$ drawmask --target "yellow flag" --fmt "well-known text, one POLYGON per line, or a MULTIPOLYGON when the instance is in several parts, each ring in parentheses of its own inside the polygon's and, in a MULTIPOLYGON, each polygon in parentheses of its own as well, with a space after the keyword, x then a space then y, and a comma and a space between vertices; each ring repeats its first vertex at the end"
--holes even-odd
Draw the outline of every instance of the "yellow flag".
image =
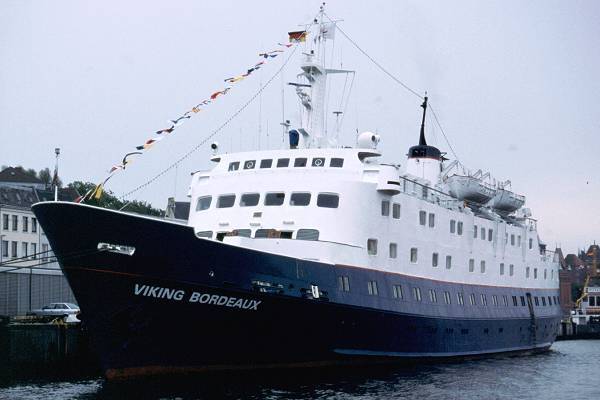
POLYGON ((103 191, 103 187, 102 184, 99 184, 96 188, 94 192, 94 196, 93 197, 97 200, 99 200, 101 197, 103 191))

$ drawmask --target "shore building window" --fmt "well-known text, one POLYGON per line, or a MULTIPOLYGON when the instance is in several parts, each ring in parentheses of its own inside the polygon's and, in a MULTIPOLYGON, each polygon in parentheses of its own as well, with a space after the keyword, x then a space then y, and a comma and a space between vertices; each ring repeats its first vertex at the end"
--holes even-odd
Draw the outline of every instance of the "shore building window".
POLYGON ((18 242, 16 241, 12 241, 11 244, 11 257, 15 258, 16 257, 18 256, 18 249, 17 251, 18 242))
POLYGON ((9 230, 9 215, 7 214, 2 214, 2 224, 3 230, 9 230))
POLYGON ((37 220, 36 218, 32 218, 31 225, 32 230, 31 228, 32 233, 36 233, 37 231, 37 220))
POLYGON ((16 215, 12 215, 12 229, 13 231, 17 231, 18 229, 18 216, 16 215))
POLYGON ((2 257, 8 257, 9 255, 9 242, 4 240, 2 240, 2 246, 1 253, 2 257))
POLYGON ((23 232, 28 232, 29 228, 29 220, 27 216, 23 216, 22 219, 22 228, 23 232))

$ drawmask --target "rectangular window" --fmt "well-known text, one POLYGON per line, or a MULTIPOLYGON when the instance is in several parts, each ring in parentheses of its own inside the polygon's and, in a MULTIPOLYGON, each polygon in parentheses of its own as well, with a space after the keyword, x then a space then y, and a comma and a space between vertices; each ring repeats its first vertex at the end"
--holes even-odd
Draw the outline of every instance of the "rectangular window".
POLYGON ((392 217, 395 219, 400 219, 400 216, 401 208, 399 203, 393 203, 392 210, 392 217))
POLYGON ((294 167, 306 167, 307 163, 307 158, 296 158, 294 161, 294 167))
POLYGON ((535 306, 539 306, 539 300, 537 296, 535 296, 534 298, 535 304, 535 306))
POLYGON ((454 220, 450 220, 450 233, 455 233, 456 231, 456 221, 454 220))
POLYGON ((513 304, 514 306, 518 306, 517 296, 512 296, 513 304))
POLYGON ((458 235, 462 235, 463 233, 463 223, 462 221, 458 221, 457 224, 457 233, 458 235))
POLYGON ((420 225, 424 226, 426 225, 426 221, 427 215, 426 211, 420 211, 419 214, 419 221, 420 225))
POLYGON ((537 279, 538 277, 538 270, 539 269, 535 268, 533 270, 534 275, 534 279, 537 279))
POLYGON ((313 158, 311 164, 312 167, 324 167, 325 165, 325 158, 317 157, 319 158, 313 158))
POLYGON ((13 215, 12 218, 12 229, 13 231, 17 231, 18 229, 18 217, 17 215, 13 215))
POLYGON ((30 243, 32 257, 30 258, 35 259, 37 258, 37 244, 35 243, 30 243))
POLYGON ((446 258, 446 269, 451 269, 452 265, 452 257, 449 255, 447 255, 446 258))
POLYGON ((473 294, 470 294, 469 298, 470 302, 470 305, 476 305, 476 303, 475 294, 471 293, 473 294))
POLYGON ((512 276, 514 275, 514 266, 515 265, 511 264, 509 266, 509 275, 512 276))
POLYGON ((282 168, 290 166, 289 165, 289 158, 281 158, 277 160, 276 168, 282 168))
POLYGON ((373 238, 367 240, 367 250, 369 255, 376 255, 377 253, 377 246, 378 242, 377 239, 371 239, 373 238))
POLYGON ((2 214, 2 220, 3 220, 2 224, 3 230, 9 230, 9 215, 7 214, 2 214))
POLYGON ((474 270, 475 260, 473 259, 469 259, 469 272, 474 272, 474 270))
POLYGON ((397 299, 403 299, 403 293, 402 286, 400 285, 393 285, 393 297, 397 299))
POLYGON ((481 302, 483 306, 487 306, 487 299, 485 294, 481 294, 481 302))
POLYGON ((530 267, 526 267, 526 278, 529 278, 530 276, 530 267))
POLYGON ((448 291, 444 291, 444 299, 446 304, 451 304, 451 297, 449 292, 448 291))
POLYGON ((296 239, 299 240, 307 240, 318 241, 319 237, 319 231, 315 229, 298 229, 296 239))
POLYGON ((533 245, 533 242, 531 237, 529 240, 529 249, 532 249, 533 245))
POLYGON ((457 292, 457 303, 460 305, 464 305, 464 296, 462 292, 457 292))
POLYGON ((433 253, 432 256, 432 267, 437 267, 438 265, 438 257, 439 259, 438 253, 433 253))
POLYGON ((494 306, 498 306, 498 304, 497 295, 493 295, 492 298, 492 302, 494 306))
POLYGON ((481 239, 484 240, 485 240, 485 233, 486 231, 484 227, 482 227, 481 230, 481 239))
POLYGON ((199 238, 208 238, 208 239, 212 238, 213 234, 213 232, 211 231, 200 231, 196 233, 196 236, 199 238))
POLYGON ((270 193, 267 193, 265 197, 264 205, 267 206, 281 206, 284 202, 285 197, 285 193, 281 192, 274 192, 270 193))
POLYGON ((390 202, 386 200, 385 200, 381 202, 381 215, 384 216, 389 216, 390 210, 390 202))
POLYGON ((217 201, 217 208, 229 208, 234 206, 236 196, 235 194, 232 194, 228 195, 220 195, 217 201))
POLYGON ((500 263, 500 275, 504 275, 504 263, 500 263))
POLYGON ((480 265, 480 271, 481 273, 485 273, 486 267, 485 261, 483 260, 481 260, 480 265))
POLYGON ((350 291, 349 284, 349 277, 347 276, 338 276, 338 286, 339 290, 346 292, 348 292, 350 291))
POLYGON ((245 207, 254 206, 258 205, 260 197, 260 193, 244 193, 246 194, 242 194, 240 200, 240 204, 239 202, 240 207, 245 207))
POLYGON ((417 248, 411 248, 410 251, 410 262, 413 263, 417 263, 417 248))
POLYGON ((521 306, 525 306, 526 305, 525 298, 524 296, 520 296, 521 304, 521 306))
POLYGON ((395 243, 390 243, 389 246, 389 257, 393 259, 397 258, 397 244, 395 243))
POLYGON ((204 197, 199 197, 197 201, 196 211, 200 211, 204 210, 209 209, 211 204, 212 198, 212 196, 202 196, 204 197))
POLYGON ((429 289, 429 294, 430 302, 435 303, 437 302, 437 297, 436 293, 434 289, 429 289))
POLYGON ((256 165, 256 160, 248 160, 244 162, 244 167, 242 167, 246 170, 250 169, 254 169, 256 165))
POLYGON ((420 288, 416 287, 413 287, 413 296, 416 301, 422 301, 421 292, 420 288))
POLYGON ((34 233, 38 232, 37 231, 37 220, 36 218, 32 218, 31 225, 31 229, 32 227, 31 231, 34 233))
POLYGON ((13 257, 13 258, 18 256, 18 248, 17 250, 18 242, 16 241, 12 241, 11 244, 11 257, 13 257))
POLYGON ((515 236, 516 235, 512 234, 510 236, 510 242, 511 246, 514 246, 515 244, 515 236))
POLYGON ((2 240, 2 250, 1 248, 2 253, 2 257, 8 257, 9 255, 9 242, 4 240, 2 240))
POLYGON ((48 244, 42 244, 42 261, 44 262, 48 261, 49 253, 49 249, 48 244))
POLYGON ((547 279, 547 269, 544 269, 544 279, 547 279))
POLYGON ((477 225, 474 225, 474 229, 473 233, 474 231, 473 237, 476 238, 477 238, 478 233, 478 229, 477 225))
MULTIPOLYGON (((546 306, 546 301, 545 297, 541 296, 542 306, 546 306)), ((591 296, 593 297, 590 297, 590 305, 592 305, 591 302, 593 300, 595 300, 595 297, 591 296)))
POLYGON ((339 204, 339 197, 337 194, 319 193, 317 199, 317 207, 332 208, 338 208, 339 204))
POLYGON ((493 231, 494 230, 490 229, 488 231, 488 241, 490 241, 490 243, 493 239, 493 231))
POLYGON ((377 282, 375 281, 369 281, 367 282, 368 290, 368 294, 370 295, 377 296, 378 294, 377 282))
MULTIPOLYGON (((548 305, 551 306, 552 304, 552 300, 551 296, 548 296, 548 305)), ((600 298, 598 298, 599 299, 600 301, 600 298)))
POLYGON ((330 161, 330 167, 341 168, 342 168, 344 163, 344 159, 342 158, 332 158, 330 161))
POLYGON ((518 235, 517 238, 517 246, 520 247, 521 247, 521 235, 518 235))
POLYGON ((311 198, 311 193, 304 193, 296 192, 291 194, 290 201, 290 205, 293 206, 308 206, 310 202, 311 198))
POLYGON ((503 302, 504 306, 508 306, 508 297, 505 295, 503 295, 503 302))
POLYGON ((23 257, 27 257, 28 255, 28 242, 22 242, 22 249, 21 256, 23 257))
POLYGON ((429 213, 429 218, 428 223, 430 228, 434 228, 435 226, 435 214, 431 213, 429 213))
POLYGON ((260 163, 260 168, 262 169, 267 168, 271 168, 272 166, 273 160, 271 159, 262 159, 260 163))
POLYGON ((239 162, 230 162, 228 169, 228 171, 235 171, 239 170, 239 162))
POLYGON ((27 216, 23 216, 22 219, 22 223, 23 227, 22 228, 23 232, 28 232, 29 228, 29 220, 27 216))

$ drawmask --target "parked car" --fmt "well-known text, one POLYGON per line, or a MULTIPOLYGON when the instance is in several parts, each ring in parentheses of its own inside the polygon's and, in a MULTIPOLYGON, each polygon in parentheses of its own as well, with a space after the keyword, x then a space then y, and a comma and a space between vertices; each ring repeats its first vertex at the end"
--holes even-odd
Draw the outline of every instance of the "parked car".
POLYGON ((45 316, 66 316, 79 314, 80 310, 79 306, 71 303, 51 303, 44 306, 40 309, 30 311, 32 315, 45 316))

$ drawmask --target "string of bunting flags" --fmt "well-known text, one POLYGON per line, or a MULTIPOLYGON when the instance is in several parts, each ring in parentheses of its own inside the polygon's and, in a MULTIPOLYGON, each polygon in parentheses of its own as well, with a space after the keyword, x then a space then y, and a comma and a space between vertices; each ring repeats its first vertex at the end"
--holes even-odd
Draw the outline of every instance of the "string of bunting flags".
POLYGON ((261 68, 269 61, 279 56, 287 49, 298 43, 305 42, 308 32, 308 30, 300 31, 288 32, 288 43, 278 43, 279 48, 268 52, 263 52, 258 54, 261 60, 250 67, 244 73, 224 79, 224 83, 229 84, 223 88, 212 93, 206 98, 195 105, 178 117, 167 121, 168 127, 155 131, 154 136, 148 139, 143 143, 135 147, 135 151, 129 152, 125 154, 120 163, 113 165, 108 172, 108 176, 102 181, 80 198, 78 202, 83 202, 88 199, 94 198, 98 200, 101 198, 106 184, 117 172, 124 170, 137 158, 167 136, 193 116, 199 113, 207 106, 215 102, 217 98, 225 95, 233 88, 235 84, 243 80, 261 68))

